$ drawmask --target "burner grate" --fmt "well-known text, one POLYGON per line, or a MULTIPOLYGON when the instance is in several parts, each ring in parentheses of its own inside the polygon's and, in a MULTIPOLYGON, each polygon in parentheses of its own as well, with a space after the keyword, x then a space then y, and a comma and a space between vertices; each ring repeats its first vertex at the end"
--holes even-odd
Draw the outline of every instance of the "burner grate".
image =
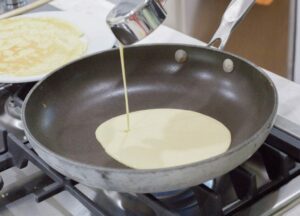
MULTIPOLYGON (((233 215, 238 214, 239 211, 250 205, 265 195, 277 189, 295 177, 300 174, 300 163, 290 157, 285 153, 273 147, 275 137, 277 141, 282 138, 275 135, 272 133, 261 148, 244 164, 225 175, 214 180, 214 184, 210 186, 203 184, 192 188, 193 194, 193 198, 197 201, 195 205, 198 209, 197 215, 208 215, 212 216, 233 215), (260 166, 263 166, 266 171, 264 182, 261 179, 260 172, 256 172, 257 170, 261 171, 261 167, 257 167, 258 156, 262 160, 260 166), (248 165, 252 163, 255 165, 248 165)), ((170 207, 170 203, 164 203, 165 207, 170 207)), ((286 140, 281 140, 281 142, 285 142, 287 146, 286 140)))
POLYGON ((89 209, 93 214, 101 216, 102 215, 106 215, 104 211, 96 206, 96 204, 90 200, 81 192, 75 187, 76 183, 55 171, 50 167, 40 158, 37 155, 32 149, 28 143, 24 143, 20 142, 17 138, 10 134, 9 134, 4 141, 7 147, 7 152, 1 155, 1 161, 0 165, 4 165, 0 169, 6 169, 15 166, 19 168, 24 168, 27 164, 29 160, 32 163, 44 172, 49 177, 53 180, 53 183, 43 189, 43 190, 36 194, 36 201, 40 202, 64 190, 68 191, 70 193, 89 209))
MULTIPOLYGON (((273 133, 263 146, 258 151, 247 163, 251 163, 251 160, 257 161, 257 155, 261 156, 263 162, 269 179, 262 186, 258 186, 257 181, 257 177, 250 166, 241 166, 221 177, 214 180, 212 185, 208 185, 202 184, 191 188, 182 193, 175 193, 174 197, 162 198, 158 198, 151 194, 140 194, 136 195, 138 199, 142 201, 152 208, 157 215, 208 215, 212 216, 231 215, 237 214, 241 210, 271 191, 279 187, 300 173, 300 164, 285 153, 273 147, 274 135, 273 133), (227 196, 229 192, 231 195, 227 196)), ((93 215, 110 215, 104 208, 100 207, 74 186, 78 183, 69 179, 54 170, 35 153, 28 142, 22 142, 14 136, 0 129, 0 142, 3 142, 5 149, 1 149, 0 160, 0 172, 13 167, 24 168, 29 161, 43 171, 47 177, 47 186, 35 193, 37 203, 43 201, 63 191, 67 191, 82 203, 85 207, 91 211, 93 215)), ((0 177, 0 188, 3 188, 3 182, 0 177)))
MULTIPOLYGON (((100 207, 74 186, 78 183, 62 175, 54 170, 37 155, 31 147, 29 143, 24 143, 19 140, 11 134, 7 134, 3 129, 0 133, 4 139, 0 141, 2 141, 5 143, 6 151, 0 154, 0 171, 8 169, 12 167, 24 168, 28 164, 28 160, 40 169, 50 178, 52 182, 41 190, 35 194, 37 202, 41 202, 63 191, 67 191, 71 194, 87 208, 93 215, 97 215, 102 216, 109 215, 106 210, 100 207)), ((154 202, 148 196, 144 196, 139 198, 148 203, 157 215, 163 215, 170 216, 176 215, 165 209, 159 204, 154 202)), ((0 189, 4 188, 3 187, 3 181, 0 176, 0 189)))
POLYGON ((266 142, 269 143, 276 148, 284 152, 297 161, 300 161, 300 140, 292 135, 285 132, 277 128, 274 128, 271 135, 268 137, 266 142))

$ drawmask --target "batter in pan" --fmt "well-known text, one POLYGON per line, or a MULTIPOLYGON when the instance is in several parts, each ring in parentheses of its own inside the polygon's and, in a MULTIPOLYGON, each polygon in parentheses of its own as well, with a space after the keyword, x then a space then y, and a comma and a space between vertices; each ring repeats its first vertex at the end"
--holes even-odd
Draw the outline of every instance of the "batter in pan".
POLYGON ((133 112, 129 113, 129 106, 127 93, 126 76, 124 60, 124 54, 122 45, 120 43, 120 53, 123 83, 126 108, 126 114, 112 118, 100 125, 97 129, 95 134, 97 139, 103 147, 108 155, 123 164, 129 167, 139 169, 151 169, 172 167, 191 163, 203 160, 220 154, 224 152, 229 148, 231 141, 231 135, 229 130, 220 122, 208 116, 193 111, 174 109, 152 109, 133 112))
POLYGON ((187 164, 203 160, 215 156, 224 152, 229 148, 231 141, 231 135, 229 130, 220 122, 210 117, 193 111, 174 109, 149 109, 130 113, 130 122, 131 128, 127 132, 126 123, 126 114, 112 118, 99 126, 96 131, 96 137, 109 155, 116 160, 130 167, 138 169, 149 169, 170 167, 187 164))

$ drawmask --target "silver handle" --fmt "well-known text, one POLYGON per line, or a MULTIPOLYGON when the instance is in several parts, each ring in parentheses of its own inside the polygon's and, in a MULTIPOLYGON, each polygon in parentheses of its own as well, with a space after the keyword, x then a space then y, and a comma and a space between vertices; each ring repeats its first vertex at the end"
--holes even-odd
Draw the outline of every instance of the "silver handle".
POLYGON ((255 3, 255 0, 232 0, 228 7, 227 8, 222 18, 221 24, 215 33, 208 45, 209 47, 214 45, 217 41, 221 41, 218 47, 221 50, 223 50, 232 32, 237 25, 243 18, 255 3))

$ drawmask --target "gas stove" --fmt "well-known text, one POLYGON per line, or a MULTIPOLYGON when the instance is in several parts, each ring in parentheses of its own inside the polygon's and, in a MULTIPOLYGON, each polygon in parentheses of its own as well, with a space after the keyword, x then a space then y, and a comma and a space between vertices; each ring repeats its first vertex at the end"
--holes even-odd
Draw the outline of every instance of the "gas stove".
POLYGON ((89 188, 77 183, 54 170, 37 155, 28 142, 24 133, 22 122, 20 117, 22 104, 24 99, 34 83, 26 84, 6 84, 0 85, 0 201, 0 215, 12 215, 9 213, 14 211, 14 215, 37 215, 37 209, 44 215, 74 215, 74 207, 83 205, 86 213, 77 213, 77 215, 137 215, 141 216, 156 215, 207 215, 211 216, 230 215, 269 215, 279 211, 285 206, 295 202, 300 194, 300 140, 277 128, 274 128, 262 147, 245 163, 228 173, 215 179, 193 187, 175 191, 152 194, 128 194, 89 188), (28 213, 15 210, 22 209, 21 205, 36 206, 27 210, 28 213), (70 205, 72 209, 66 208, 70 205), (55 202, 53 200, 58 197, 55 202))

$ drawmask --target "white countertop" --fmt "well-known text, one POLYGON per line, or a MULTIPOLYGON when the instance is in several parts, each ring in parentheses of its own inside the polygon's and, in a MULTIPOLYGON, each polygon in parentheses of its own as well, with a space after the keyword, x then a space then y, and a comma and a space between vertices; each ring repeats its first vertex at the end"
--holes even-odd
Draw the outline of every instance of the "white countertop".
MULTIPOLYGON (((271 72, 266 71, 274 82, 278 92, 279 98, 278 116, 275 125, 280 128, 300 138, 300 85, 283 78, 271 72)), ((62 10, 79 12, 83 12, 95 17, 96 20, 97 14, 102 13, 100 14, 107 13, 113 6, 113 4, 105 0, 55 0, 51 4, 56 7, 62 10)), ((170 43, 189 44, 196 45, 205 46, 205 43, 172 29, 165 26, 161 26, 153 33, 145 39, 137 44, 165 43, 170 43)), ((109 0, 115 2, 118 0, 109 0)))

